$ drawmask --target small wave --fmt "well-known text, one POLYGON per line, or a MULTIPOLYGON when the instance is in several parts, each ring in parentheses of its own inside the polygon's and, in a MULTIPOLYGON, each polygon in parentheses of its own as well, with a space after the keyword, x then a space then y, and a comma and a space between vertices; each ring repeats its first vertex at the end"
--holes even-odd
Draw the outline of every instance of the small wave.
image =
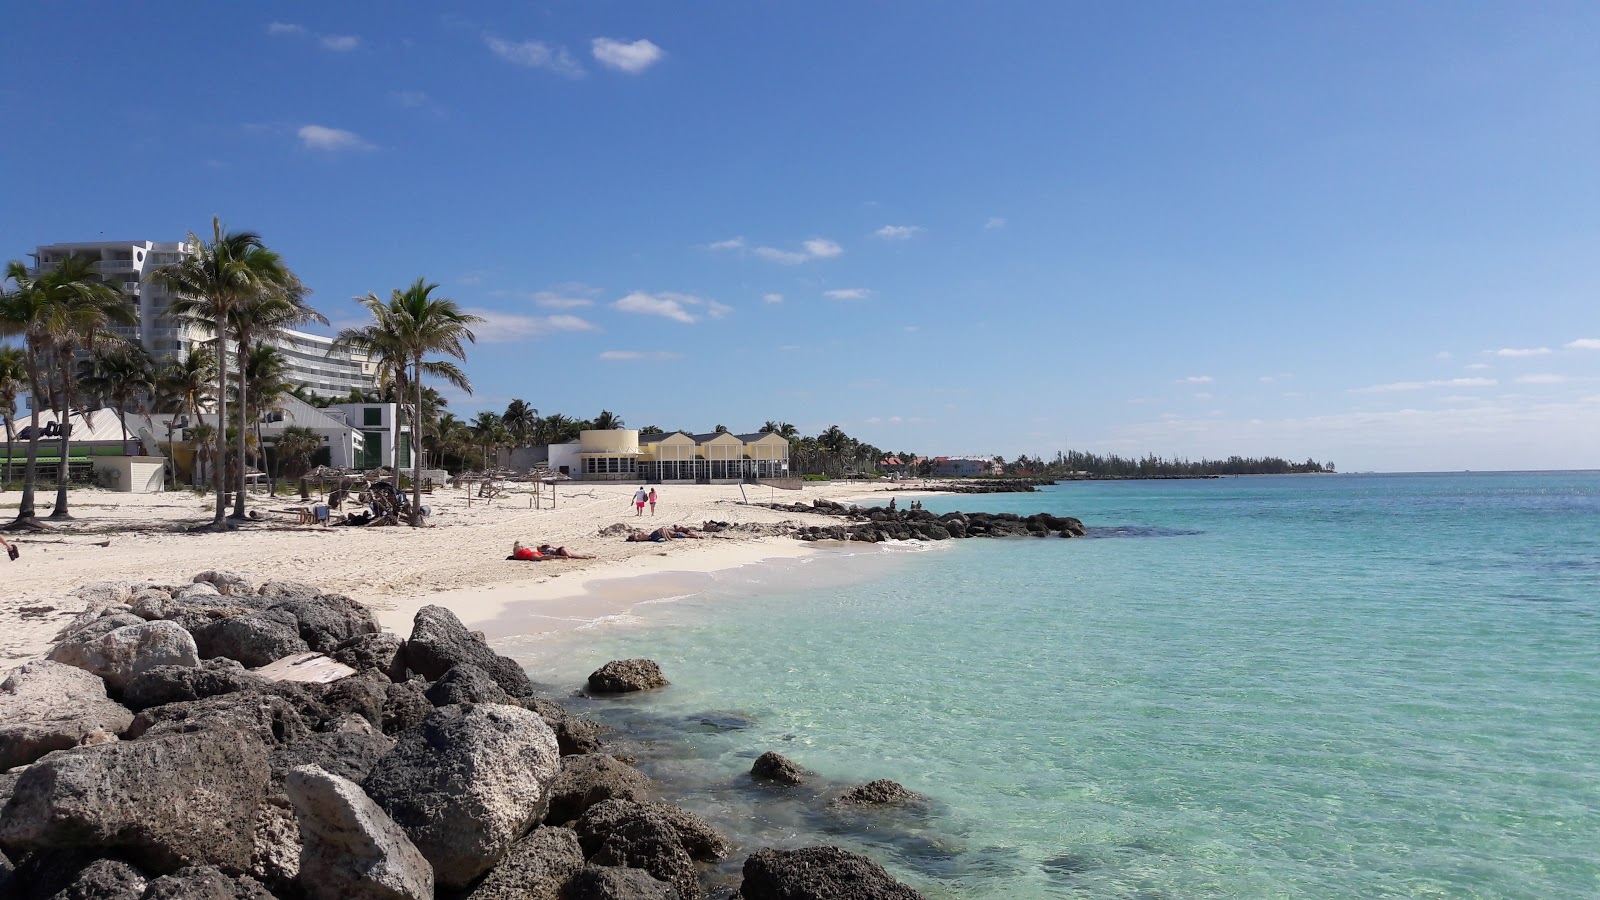
POLYGON ((672 603, 698 596, 701 592, 692 592, 639 601, 636 605, 640 606, 653 604, 672 603))
POLYGON ((1086 538, 1113 538, 1130 537, 1134 538, 1153 537, 1174 537, 1199 535, 1205 533, 1199 530, 1167 528, 1152 526, 1127 525, 1123 526, 1091 526, 1086 529, 1086 538))
POLYGON ((638 624, 644 621, 641 617, 623 613, 596 618, 576 627, 574 630, 581 631, 612 625, 625 624, 638 624))

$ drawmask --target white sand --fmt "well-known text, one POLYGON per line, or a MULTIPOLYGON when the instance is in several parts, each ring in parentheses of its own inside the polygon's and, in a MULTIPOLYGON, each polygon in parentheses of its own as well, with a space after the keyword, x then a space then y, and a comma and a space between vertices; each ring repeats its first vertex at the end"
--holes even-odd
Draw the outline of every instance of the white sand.
MULTIPOLYGON (((665 485, 657 488, 660 500, 655 518, 636 518, 631 500, 636 484, 561 483, 556 508, 533 509, 528 487, 488 503, 467 499, 466 489, 443 489, 424 501, 436 511, 429 528, 297 526, 293 516, 280 514, 228 533, 184 533, 178 528, 209 521, 213 498, 186 492, 139 495, 76 488, 69 499, 75 520, 41 532, 10 532, 5 535, 22 549, 15 563, 0 558, 0 662, 31 658, 46 651, 59 628, 83 607, 70 593, 81 584, 108 579, 182 583, 206 569, 234 570, 261 581, 271 578, 306 581, 349 595, 373 608, 385 626, 405 635, 416 608, 432 602, 451 607, 469 627, 480 628, 517 602, 521 620, 547 630, 572 628, 616 610, 585 590, 593 581, 674 572, 711 572, 772 558, 807 554, 810 544, 743 530, 665 543, 631 543, 597 531, 618 522, 646 529, 674 523, 697 526, 706 520, 770 525, 835 523, 839 520, 743 505, 739 485, 665 485), (513 540, 530 544, 551 543, 598 557, 592 560, 507 561, 513 540)), ((788 503, 859 498, 892 485, 859 483, 809 483, 800 492, 745 486, 750 501, 788 503)), ((15 514, 18 493, 0 494, 0 520, 15 514)), ((257 496, 254 508, 276 511, 296 504, 257 496)), ((46 515, 54 492, 41 492, 40 515, 46 515)))

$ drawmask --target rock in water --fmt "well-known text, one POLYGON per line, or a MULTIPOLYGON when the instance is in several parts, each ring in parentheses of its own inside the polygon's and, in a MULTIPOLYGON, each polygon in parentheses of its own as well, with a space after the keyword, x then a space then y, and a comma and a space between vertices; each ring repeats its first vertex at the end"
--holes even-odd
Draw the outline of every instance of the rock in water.
POLYGON ((412 633, 405 646, 406 663, 409 669, 431 680, 442 678, 451 668, 460 663, 468 663, 483 669, 510 696, 520 698, 533 693, 533 686, 519 665, 508 658, 497 655, 469 632, 451 610, 430 604, 421 608, 415 615, 412 633))
POLYGON ((882 778, 848 790, 834 801, 837 805, 866 806, 895 806, 916 805, 926 803, 926 798, 905 788, 893 781, 882 778))
POLYGON ((0 771, 31 763, 49 752, 81 745, 113 741, 132 721, 131 711, 106 697, 104 681, 83 669, 47 660, 35 660, 14 669, 0 685, 0 771))
POLYGON ((554 827, 540 827, 516 843, 505 857, 465 900, 561 900, 563 888, 584 866, 584 857, 575 835, 570 829, 554 827))
POLYGON ((789 785, 798 785, 804 782, 804 770, 791 760, 773 751, 768 751, 760 756, 752 766, 751 773, 754 777, 789 785))
POLYGON ((401 734, 394 749, 379 760, 362 787, 407 834, 433 866, 438 886, 461 890, 502 858, 517 839, 544 818, 550 786, 559 770, 558 746, 554 733, 537 714, 519 707, 493 704, 449 706, 434 711, 417 727, 401 734))
POLYGON ((791 851, 763 849, 750 856, 743 866, 744 879, 739 896, 744 900, 832 900, 837 897, 855 900, 922 900, 919 893, 892 878, 883 867, 865 857, 833 847, 810 847, 791 851))
POLYGON ((357 785, 315 766, 298 766, 286 778, 286 790, 299 819, 303 848, 300 859, 300 882, 313 900, 431 900, 434 892, 433 868, 407 836, 357 785))
POLYGON ((659 665, 652 660, 638 658, 623 660, 615 660, 607 663, 588 677, 588 685, 591 691, 602 693, 617 693, 641 691, 662 687, 669 684, 662 674, 659 665))
POLYGON ((18 780, 0 827, 0 845, 19 850, 84 847, 120 856, 150 873, 169 873, 188 865, 213 864, 235 872, 249 869, 253 842, 251 813, 264 797, 269 773, 266 748, 251 734, 217 729, 198 734, 183 734, 62 751, 34 763, 18 780))
POLYGON ((134 677, 151 668, 164 665, 196 666, 200 662, 195 641, 187 631, 175 623, 167 621, 146 622, 139 620, 139 624, 124 625, 85 642, 70 640, 57 646, 49 655, 49 659, 78 667, 101 677, 112 691, 120 693, 134 677))
POLYGON ((593 806, 610 799, 641 800, 649 793, 650 779, 642 773, 608 755, 599 753, 562 757, 560 772, 552 785, 546 821, 556 825, 577 819, 593 806))

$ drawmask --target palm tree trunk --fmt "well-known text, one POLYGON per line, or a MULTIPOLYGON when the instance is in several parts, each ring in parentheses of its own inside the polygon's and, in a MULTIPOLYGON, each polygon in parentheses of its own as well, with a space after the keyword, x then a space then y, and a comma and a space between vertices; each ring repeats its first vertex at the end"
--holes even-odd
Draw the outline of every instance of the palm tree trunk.
POLYGON ((217 422, 216 446, 212 467, 213 473, 211 479, 216 491, 216 496, 213 528, 220 530, 226 528, 225 481, 225 462, 227 455, 226 430, 226 385, 228 370, 228 359, 226 351, 226 338, 223 326, 226 318, 219 315, 216 322, 218 363, 217 422))
POLYGON ((247 374, 246 369, 248 358, 247 346, 248 334, 240 333, 237 348, 239 389, 238 410, 239 430, 237 444, 239 467, 237 482, 237 489, 232 517, 236 519, 245 519, 245 497, 247 481, 246 468, 246 444, 248 403, 246 394, 247 386, 247 374))
POLYGON ((61 430, 56 503, 49 518, 56 520, 72 519, 68 507, 68 483, 70 472, 69 442, 71 427, 70 419, 72 412, 72 380, 70 370, 73 355, 64 347, 61 354, 62 376, 62 411, 60 415, 61 430))
POLYGON ((129 456, 134 455, 129 452, 129 433, 126 421, 126 396, 120 398, 117 411, 122 427, 122 442, 124 454, 129 456))
POLYGON ((7 458, 4 478, 7 485, 11 482, 13 471, 13 460, 15 431, 11 415, 8 413, 5 423, 7 438, 7 458))
POLYGON ((415 375, 414 379, 416 404, 410 412, 411 424, 411 450, 413 469, 412 525, 416 527, 421 525, 421 489, 420 480, 421 468, 420 443, 422 399, 422 387, 420 366, 421 356, 414 357, 415 375))
POLYGON ((10 528, 38 527, 35 506, 35 494, 37 478, 37 462, 40 434, 39 409, 42 402, 42 379, 34 349, 30 346, 25 349, 25 363, 27 367, 31 393, 31 423, 22 494, 16 518, 10 528))

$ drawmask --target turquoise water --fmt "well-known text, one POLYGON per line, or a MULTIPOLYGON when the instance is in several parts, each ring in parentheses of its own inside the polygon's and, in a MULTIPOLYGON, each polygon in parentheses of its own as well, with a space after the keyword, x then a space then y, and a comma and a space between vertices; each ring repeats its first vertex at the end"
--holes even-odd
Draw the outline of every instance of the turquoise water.
POLYGON ((929 498, 927 508, 1076 514, 1096 532, 1090 539, 974 540, 828 554, 805 563, 740 569, 637 612, 640 621, 529 641, 523 655, 536 679, 571 687, 604 659, 641 655, 659 659, 674 685, 659 694, 601 706, 596 715, 662 736, 640 747, 641 763, 751 847, 834 842, 864 850, 932 897, 1590 897, 1600 893, 1600 473, 1300 477, 1066 484, 1032 494, 929 498), (887 776, 935 799, 931 813, 860 821, 827 813, 823 801, 839 784, 887 776), (765 749, 777 749, 823 776, 821 787, 766 802, 740 773, 765 749))

